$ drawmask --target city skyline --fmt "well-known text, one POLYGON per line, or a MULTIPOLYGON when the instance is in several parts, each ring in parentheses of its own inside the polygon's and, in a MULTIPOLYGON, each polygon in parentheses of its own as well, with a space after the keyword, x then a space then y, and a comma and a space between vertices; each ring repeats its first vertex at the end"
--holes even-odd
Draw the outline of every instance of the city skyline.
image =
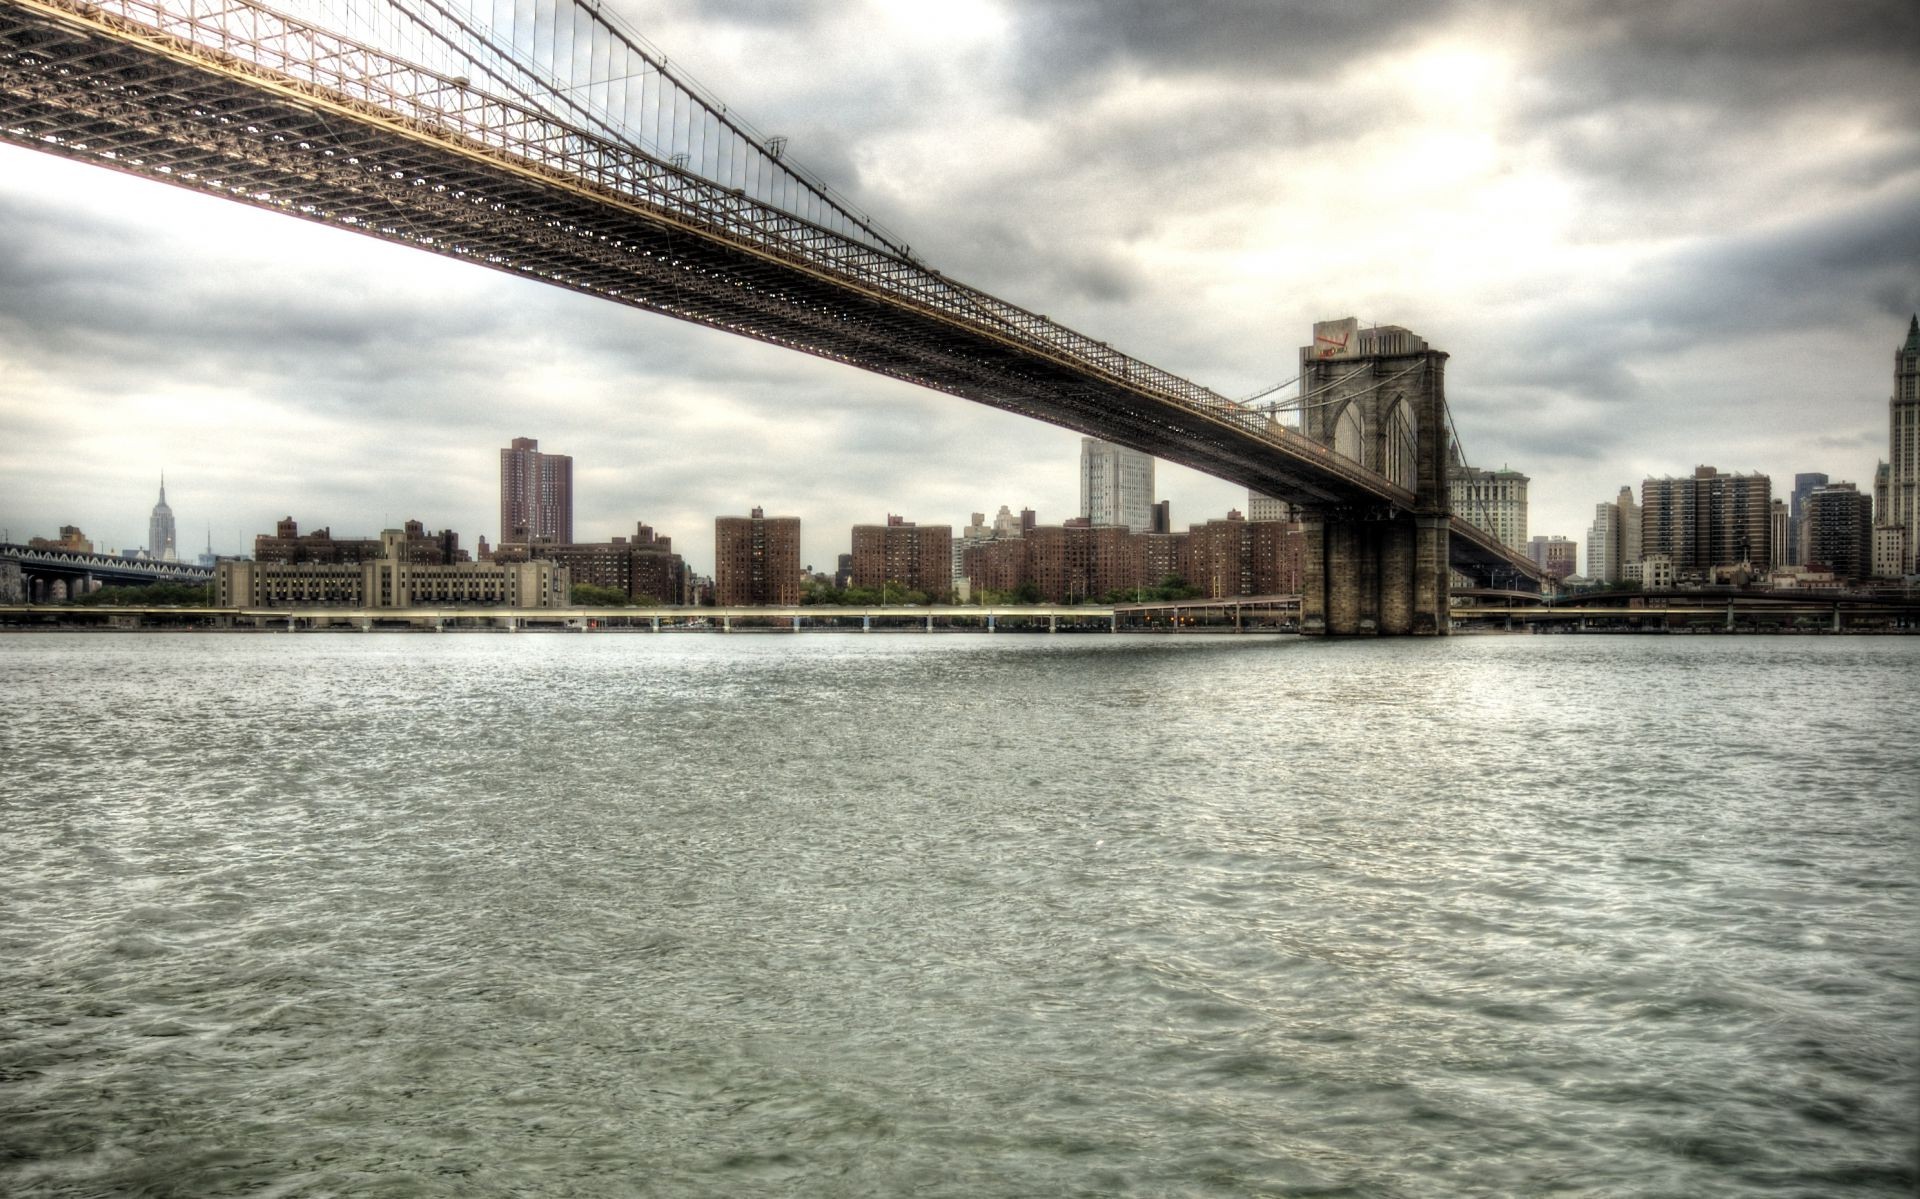
MULTIPOLYGON (((620 6, 668 53, 945 271, 1233 396, 1285 377, 1314 320, 1350 315, 1408 327, 1450 353, 1448 392, 1473 465, 1532 477, 1530 532, 1584 540, 1594 505, 1646 477, 1685 476, 1700 462, 1785 480, 1812 471, 1868 489, 1886 448, 1886 359, 1920 301, 1920 140, 1908 7, 1776 5, 1747 29, 1726 31, 1706 4, 1610 15, 1565 9, 1551 25, 1513 5, 1441 9, 1423 25, 1250 9, 995 7, 759 12, 620 6)), ((281 515, 368 535, 407 518, 490 537, 499 445, 523 433, 575 453, 578 535, 601 539, 643 520, 681 539, 699 573, 712 573, 697 532, 717 515, 757 505, 806 517, 803 561, 828 566, 850 527, 896 511, 930 525, 1008 504, 1057 522, 1076 509, 1078 435, 825 363, 452 262, 8 147, 0 147, 0 235, 20 252, 0 264, 0 517, 23 540, 74 523, 106 546, 135 543, 162 467, 181 523, 234 553, 281 515)), ((1245 490, 1163 463, 1157 480, 1181 529, 1245 504, 1245 490)))

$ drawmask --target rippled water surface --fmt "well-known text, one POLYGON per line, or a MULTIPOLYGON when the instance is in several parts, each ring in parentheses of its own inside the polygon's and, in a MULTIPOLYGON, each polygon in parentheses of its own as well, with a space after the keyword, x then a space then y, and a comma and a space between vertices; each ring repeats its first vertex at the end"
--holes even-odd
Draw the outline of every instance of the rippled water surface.
POLYGON ((0 637, 0 1193, 19 1196, 1220 1195, 1908 1195, 1916 1185, 1920 638, 1494 636, 1366 645, 1258 637, 815 635, 48 635, 0 637))

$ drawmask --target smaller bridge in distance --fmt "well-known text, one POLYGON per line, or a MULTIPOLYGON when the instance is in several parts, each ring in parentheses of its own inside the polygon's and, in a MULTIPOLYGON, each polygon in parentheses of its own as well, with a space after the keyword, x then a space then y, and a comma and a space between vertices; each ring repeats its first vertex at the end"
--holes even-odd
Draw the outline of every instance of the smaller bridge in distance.
POLYGON ((0 542, 0 563, 17 563, 25 598, 32 602, 50 599, 56 584, 65 584, 70 596, 76 587, 91 590, 97 585, 140 586, 163 582, 193 585, 211 583, 214 573, 210 566, 0 542))

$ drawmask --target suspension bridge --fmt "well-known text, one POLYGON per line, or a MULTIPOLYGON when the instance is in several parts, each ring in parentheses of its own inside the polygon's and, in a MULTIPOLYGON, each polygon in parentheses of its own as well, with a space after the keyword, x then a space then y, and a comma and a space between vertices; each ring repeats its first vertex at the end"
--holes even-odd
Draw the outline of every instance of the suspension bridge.
POLYGON ((1301 506, 1309 537, 1305 628, 1334 633, 1444 633, 1450 568, 1475 577, 1539 578, 1530 561, 1448 512, 1446 474, 1454 450, 1442 379, 1445 355, 1403 330, 1372 330, 1374 344, 1303 350, 1297 430, 1271 405, 1242 404, 947 276, 789 157, 783 139, 763 135, 678 71, 634 30, 589 0, 290 0, 275 7, 243 0, 0 0, 0 139, 497 269, 846 364, 1129 446, 1301 506))

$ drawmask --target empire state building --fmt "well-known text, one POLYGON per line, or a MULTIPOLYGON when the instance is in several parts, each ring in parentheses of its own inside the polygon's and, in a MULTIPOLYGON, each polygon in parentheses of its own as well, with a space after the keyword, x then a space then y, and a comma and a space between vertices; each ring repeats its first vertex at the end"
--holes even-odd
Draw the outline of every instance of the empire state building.
POLYGON ((151 513, 149 524, 148 553, 151 558, 163 561, 177 561, 175 522, 172 511, 166 501, 164 475, 161 479, 159 498, 151 513))

